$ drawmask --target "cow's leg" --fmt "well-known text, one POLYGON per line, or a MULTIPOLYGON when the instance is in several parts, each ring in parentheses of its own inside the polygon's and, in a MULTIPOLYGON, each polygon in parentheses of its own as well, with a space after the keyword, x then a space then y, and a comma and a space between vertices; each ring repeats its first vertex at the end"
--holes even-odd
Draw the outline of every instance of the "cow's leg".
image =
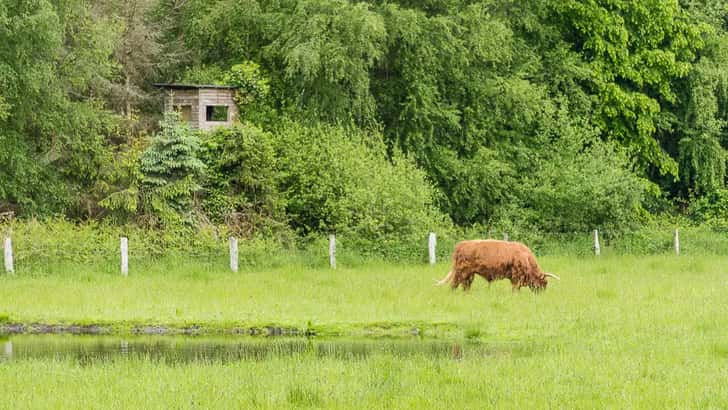
POLYGON ((474 279, 475 275, 474 273, 470 272, 466 275, 466 276, 463 281, 463 287, 465 291, 468 291, 470 288, 474 279))
POLYGON ((457 269, 453 268, 451 272, 452 273, 450 281, 451 287, 452 290, 456 290, 460 285, 462 281, 462 271, 461 271, 457 269))

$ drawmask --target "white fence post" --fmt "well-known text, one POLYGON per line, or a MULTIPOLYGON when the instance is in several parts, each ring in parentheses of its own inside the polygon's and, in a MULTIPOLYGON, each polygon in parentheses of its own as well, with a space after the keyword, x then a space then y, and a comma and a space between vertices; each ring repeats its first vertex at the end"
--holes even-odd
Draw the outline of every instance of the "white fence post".
POLYGON ((122 236, 120 241, 121 263, 121 274, 124 276, 128 276, 128 238, 122 236))
POLYGON ((595 229, 593 233, 594 239, 594 251, 596 256, 600 256, 600 247, 598 230, 595 229))
POLYGON ((10 274, 14 273, 14 265, 12 247, 12 242, 9 236, 4 239, 4 261, 5 271, 10 274))
POLYGON ((236 273, 238 272, 238 240, 234 237, 229 237, 229 246, 230 268, 231 270, 236 273))
POLYGON ((13 354, 13 346, 11 341, 8 341, 4 343, 4 354, 7 358, 11 358, 13 354))
POLYGON ((676 255, 679 255, 680 253, 680 249, 679 236, 678 229, 675 229, 674 240, 674 246, 676 255))
POLYGON ((329 238, 329 253, 330 265, 332 269, 336 269, 336 240, 335 235, 330 235, 329 238))
POLYGON ((436 264, 436 234, 432 231, 429 235, 428 241, 429 261, 430 265, 432 265, 436 264))
POLYGON ((505 241, 509 241, 509 237, 508 233, 505 233, 504 231, 503 236, 503 240, 505 241))

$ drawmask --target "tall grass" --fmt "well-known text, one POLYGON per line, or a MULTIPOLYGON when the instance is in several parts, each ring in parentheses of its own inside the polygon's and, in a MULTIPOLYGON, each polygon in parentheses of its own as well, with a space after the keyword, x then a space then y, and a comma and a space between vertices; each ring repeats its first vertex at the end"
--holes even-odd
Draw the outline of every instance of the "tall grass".
MULTIPOLYGON (((162 231, 92 222, 79 224, 60 219, 42 222, 31 220, 0 226, 0 236, 8 235, 12 237, 17 271, 28 274, 46 274, 51 271, 59 271, 57 265, 85 264, 101 270, 112 271, 119 265, 119 237, 129 237, 129 254, 133 264, 146 267, 156 264, 160 258, 184 260, 190 263, 226 266, 229 234, 225 227, 207 226, 201 228, 172 231, 162 231)), ((656 255, 674 253, 674 229, 680 227, 681 251, 689 255, 728 255, 728 231, 703 226, 691 226, 686 221, 671 223, 653 224, 628 233, 600 231, 602 251, 606 255, 656 255)), ((279 268, 293 265, 322 268, 328 265, 328 238, 324 235, 304 238, 288 237, 259 237, 243 238, 239 241, 240 265, 255 268, 279 268)), ((391 249, 385 253, 359 248, 367 240, 339 235, 337 239, 337 259, 340 266, 356 267, 376 261, 399 263, 424 263, 428 260, 426 235, 415 243, 399 244, 377 244, 376 249, 391 249)), ((507 233, 511 240, 520 241, 531 247, 538 256, 588 256, 593 254, 592 232, 554 233, 521 231, 507 233)), ((480 226, 456 231, 438 232, 437 258, 441 261, 448 261, 455 243, 464 239, 491 238, 502 239, 504 232, 496 232, 480 226)))
MULTIPOLYGON (((105 271, 111 271, 120 265, 119 239, 123 236, 129 238, 129 255, 131 263, 144 267, 158 263, 159 259, 183 260, 191 264, 227 265, 228 251, 228 238, 231 234, 225 227, 211 226, 196 228, 163 231, 93 222, 77 224, 60 218, 48 221, 18 221, 9 225, 0 226, 0 236, 10 236, 13 241, 16 270, 24 274, 40 275, 64 270, 58 266, 84 264, 105 271)), ((323 267, 328 265, 328 238, 322 235, 304 238, 286 237, 277 238, 256 236, 248 238, 242 238, 239 242, 240 265, 255 268, 273 268, 294 265, 309 267, 323 267)), ((390 255, 365 256, 367 251, 355 248, 353 238, 338 236, 337 258, 339 263, 352 266, 375 260, 383 260, 409 262, 421 262, 427 260, 426 238, 423 238, 422 254, 413 257, 410 253, 399 254, 396 246, 390 255)), ((452 246, 440 250, 442 255, 448 253, 452 246)), ((405 244, 404 248, 411 249, 413 244, 405 244)))

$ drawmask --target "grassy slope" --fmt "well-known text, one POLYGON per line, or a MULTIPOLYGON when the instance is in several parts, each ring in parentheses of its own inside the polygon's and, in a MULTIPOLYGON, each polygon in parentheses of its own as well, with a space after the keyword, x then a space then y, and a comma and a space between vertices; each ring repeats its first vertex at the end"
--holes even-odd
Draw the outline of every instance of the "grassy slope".
POLYGON ((382 354, 365 360, 344 361, 307 356, 225 364, 160 366, 147 362, 125 361, 85 365, 60 361, 32 360, 0 365, 0 397, 9 398, 0 407, 173 407, 299 407, 307 405, 346 408, 533 408, 556 407, 581 408, 724 408, 728 403, 728 302, 728 258, 654 256, 593 259, 543 258, 542 265, 564 279, 537 297, 528 291, 513 295, 505 282, 488 287, 480 280, 469 295, 431 286, 434 279, 444 274, 447 267, 375 266, 333 272, 291 268, 234 275, 223 272, 163 266, 124 278, 82 270, 56 272, 41 278, 0 278, 0 310, 21 321, 112 321, 276 323, 303 326, 310 320, 315 326, 358 331, 374 323, 416 325, 435 332, 489 340, 513 341, 518 348, 489 356, 458 361, 423 357, 403 360, 382 354), (451 323, 437 330, 427 323, 451 323))

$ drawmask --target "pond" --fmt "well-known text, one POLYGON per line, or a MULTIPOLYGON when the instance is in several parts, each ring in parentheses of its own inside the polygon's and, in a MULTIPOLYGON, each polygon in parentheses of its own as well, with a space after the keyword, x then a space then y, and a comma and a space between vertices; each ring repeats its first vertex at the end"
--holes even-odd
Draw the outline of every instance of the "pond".
POLYGON ((392 339, 345 339, 281 338, 178 336, 134 336, 128 337, 110 336, 62 335, 13 335, 8 337, 0 337, 0 362, 33 359, 70 359, 83 363, 121 359, 136 359, 158 361, 166 363, 220 362, 243 361, 262 361, 273 358, 302 356, 318 358, 330 358, 342 360, 362 360, 374 355, 384 355, 400 358, 421 356, 462 360, 514 353, 514 346, 506 343, 491 344, 452 340, 430 340, 418 338, 392 339))

